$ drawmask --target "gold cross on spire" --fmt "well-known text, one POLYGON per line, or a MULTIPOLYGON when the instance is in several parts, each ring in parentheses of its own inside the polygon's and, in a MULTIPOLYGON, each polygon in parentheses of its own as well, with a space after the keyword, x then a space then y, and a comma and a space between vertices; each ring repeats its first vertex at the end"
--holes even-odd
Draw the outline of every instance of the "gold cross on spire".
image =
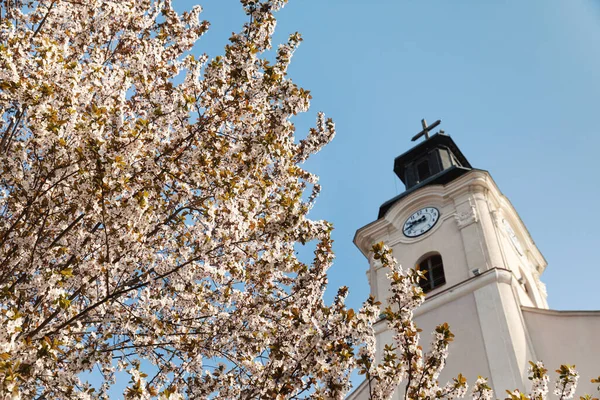
POLYGON ((422 118, 421 122, 423 130, 420 132, 411 139, 411 141, 415 141, 421 137, 421 136, 425 136, 426 139, 429 139, 429 132, 436 127, 441 123, 441 120, 438 120, 429 126, 427 124, 426 120, 422 118))

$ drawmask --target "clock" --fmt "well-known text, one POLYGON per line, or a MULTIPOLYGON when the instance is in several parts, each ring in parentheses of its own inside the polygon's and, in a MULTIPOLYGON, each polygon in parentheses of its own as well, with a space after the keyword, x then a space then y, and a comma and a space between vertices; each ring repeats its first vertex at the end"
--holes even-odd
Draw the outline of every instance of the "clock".
POLYGON ((431 230, 438 220, 440 215, 438 209, 433 207, 425 207, 412 214, 405 222, 403 228, 403 232, 406 237, 417 237, 431 230))
POLYGON ((507 220, 503 218, 503 222, 504 228, 510 240, 517 251, 520 255, 524 255, 523 249, 520 242, 511 226, 507 220))

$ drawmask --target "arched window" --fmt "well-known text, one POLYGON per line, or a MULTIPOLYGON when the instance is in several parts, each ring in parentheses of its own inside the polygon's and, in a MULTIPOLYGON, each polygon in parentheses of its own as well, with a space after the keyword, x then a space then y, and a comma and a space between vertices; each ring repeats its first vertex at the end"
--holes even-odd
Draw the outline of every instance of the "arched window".
POLYGON ((424 272, 425 278, 420 281, 419 284, 425 293, 426 292, 430 291, 446 283, 443 266, 442 258, 440 254, 435 254, 428 257, 419 262, 417 266, 420 270, 424 272))

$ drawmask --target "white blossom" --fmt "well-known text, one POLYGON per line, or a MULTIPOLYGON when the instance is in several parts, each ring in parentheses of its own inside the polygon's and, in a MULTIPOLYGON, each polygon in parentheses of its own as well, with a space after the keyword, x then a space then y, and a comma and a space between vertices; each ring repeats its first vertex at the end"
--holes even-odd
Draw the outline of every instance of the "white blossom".
POLYGON ((493 393, 492 389, 488 386, 488 379, 483 377, 479 376, 474 385, 472 391, 472 400, 493 400, 493 393))
POLYGON ((0 32, 0 398, 107 398, 112 385, 126 370, 132 379, 124 393, 125 398, 286 398, 302 393, 341 398, 350 388, 350 373, 356 365, 355 351, 374 353, 373 325, 378 314, 370 304, 358 312, 346 308, 344 288, 332 306, 322 301, 332 260, 331 224, 307 217, 320 189, 317 178, 299 165, 334 138, 334 124, 319 112, 315 129, 297 139, 292 117, 309 109, 310 94, 287 78, 287 68, 302 37, 296 33, 278 47, 275 64, 267 63, 276 22, 274 13, 286 3, 282 0, 241 0, 249 19, 217 58, 188 53, 208 27, 198 6, 178 15, 170 0, 79 1, 39 0, 30 2, 12 1, 1 6, 0 32), (296 258, 295 244, 316 243, 314 261, 307 263, 296 258), (101 371, 101 382, 94 387, 82 379, 83 371, 101 371))
POLYGON ((573 398, 577 385, 579 377, 579 373, 575 370, 575 366, 569 365, 561 365, 560 369, 556 371, 559 375, 556 380, 554 394, 560 398, 560 400, 573 398))

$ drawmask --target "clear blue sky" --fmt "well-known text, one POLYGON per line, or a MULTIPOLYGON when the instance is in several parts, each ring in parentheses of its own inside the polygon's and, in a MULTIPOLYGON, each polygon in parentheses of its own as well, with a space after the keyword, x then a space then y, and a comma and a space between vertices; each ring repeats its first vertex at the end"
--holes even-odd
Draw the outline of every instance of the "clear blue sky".
MULTIPOLYGON (((332 289, 346 284, 351 290, 349 304, 356 307, 368 296, 367 262, 351 242, 356 229, 376 219, 379 205, 404 190, 392 171, 393 158, 411 147, 410 138, 420 130, 420 119, 442 119, 442 129, 452 136, 474 167, 488 170, 505 195, 511 200, 549 264, 542 280, 547 284, 551 309, 600 309, 600 258, 594 253, 600 250, 600 126, 600 3, 594 0, 515 0, 493 1, 469 0, 369 0, 292 0, 278 15, 276 42, 283 42, 289 33, 300 31, 305 40, 293 59, 289 77, 313 93, 312 111, 295 120, 300 133, 306 131, 320 109, 335 120, 338 132, 336 139, 306 166, 319 175, 324 189, 312 216, 334 222, 337 260, 329 275, 332 289)), ((197 46, 197 51, 219 56, 229 35, 240 28, 245 18, 238 0, 174 0, 177 9, 184 10, 199 2, 206 9, 202 16, 211 22, 211 29, 197 46)))

